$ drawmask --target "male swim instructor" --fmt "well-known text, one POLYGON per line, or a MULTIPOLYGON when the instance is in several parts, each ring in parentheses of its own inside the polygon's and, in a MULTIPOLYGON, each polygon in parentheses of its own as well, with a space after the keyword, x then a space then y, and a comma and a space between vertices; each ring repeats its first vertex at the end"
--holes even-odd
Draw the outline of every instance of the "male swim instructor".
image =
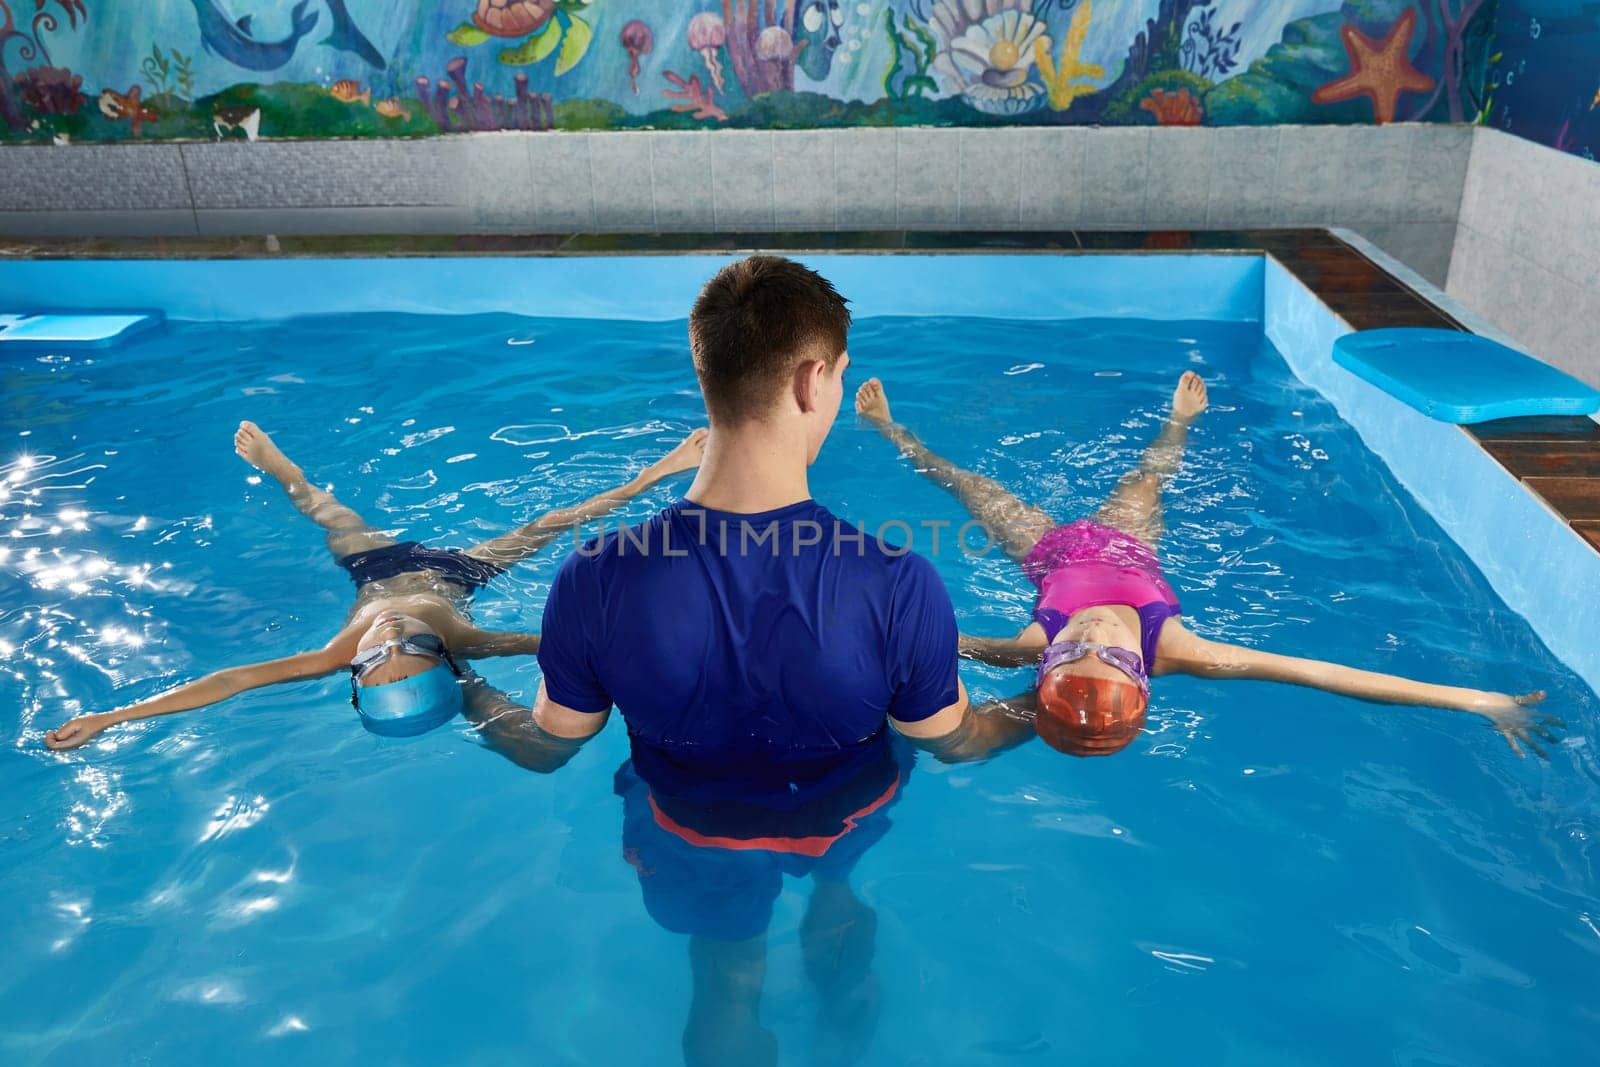
POLYGON ((705 456, 685 498, 648 521, 589 542, 564 561, 545 603, 539 659, 544 675, 531 716, 507 708, 484 726, 492 742, 517 761, 540 771, 560 765, 619 708, 628 726, 632 756, 615 777, 624 806, 623 853, 638 871, 647 911, 665 928, 688 935, 694 986, 683 1051, 689 1063, 775 1063, 777 1045, 757 1017, 768 924, 785 875, 812 876, 815 886, 801 930, 802 954, 819 997, 818 1058, 849 1063, 871 1039, 878 991, 871 964, 875 914, 849 890, 848 877, 859 857, 888 829, 886 811, 902 790, 908 765, 889 728, 947 759, 974 759, 1033 735, 1025 717, 971 710, 957 672, 958 633, 949 596, 928 560, 865 536, 812 499, 806 478, 841 408, 850 314, 830 282, 784 257, 757 256, 728 265, 705 285, 689 316, 691 350, 711 425, 705 456))
POLYGON ((806 478, 836 418, 842 399, 850 313, 830 282, 797 262, 759 255, 726 266, 704 286, 689 319, 691 350, 712 429, 704 458, 685 498, 647 522, 584 546, 564 561, 545 604, 539 660, 544 675, 532 717, 543 733, 578 742, 601 730, 614 704, 625 716, 636 765, 669 764, 674 772, 720 779, 866 746, 888 726, 946 758, 972 758, 1027 737, 1007 715, 973 714, 957 672, 958 631, 948 595, 929 561, 864 535, 812 499, 806 478))

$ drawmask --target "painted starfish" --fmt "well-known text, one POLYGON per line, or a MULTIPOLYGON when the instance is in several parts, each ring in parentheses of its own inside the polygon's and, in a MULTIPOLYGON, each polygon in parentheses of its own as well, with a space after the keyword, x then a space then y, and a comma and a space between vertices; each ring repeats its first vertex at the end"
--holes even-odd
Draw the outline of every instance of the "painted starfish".
POLYGON ((1416 9, 1410 8, 1401 15, 1381 41, 1373 40, 1348 23, 1341 27, 1341 36, 1350 64, 1350 72, 1344 77, 1324 85, 1313 92, 1311 98, 1314 103, 1327 104, 1365 95, 1371 100, 1377 125, 1394 121, 1399 95, 1405 91, 1420 92, 1433 88, 1436 80, 1413 67, 1409 58, 1409 48, 1416 21, 1416 9))

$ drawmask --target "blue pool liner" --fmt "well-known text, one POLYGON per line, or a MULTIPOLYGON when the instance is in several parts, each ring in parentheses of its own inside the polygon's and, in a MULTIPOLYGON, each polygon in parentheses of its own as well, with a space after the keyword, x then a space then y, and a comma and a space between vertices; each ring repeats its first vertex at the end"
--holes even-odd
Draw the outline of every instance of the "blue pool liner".
POLYGON ((1455 330, 1427 328, 1386 328, 1347 334, 1334 342, 1333 362, 1429 417, 1446 423, 1464 424, 1528 415, 1588 415, 1600 410, 1600 391, 1542 362, 1488 338, 1455 330))
MULTIPOLYGON (((0 288, 12 306, 100 312, 107 308, 160 308, 171 320, 260 321, 310 315, 379 312, 434 314, 512 313, 538 317, 667 321, 686 319, 700 288, 718 269, 742 255, 663 255, 659 256, 176 260, 9 260, 0 262, 0 288)), ((970 316, 1022 320, 1128 316, 1160 320, 1261 321, 1263 257, 1247 255, 1029 255, 807 254, 793 255, 831 280, 856 315, 970 316)))
POLYGON ((1265 332, 1298 378, 1325 396, 1401 483, 1468 555, 1508 606, 1526 619, 1549 648, 1595 691, 1600 692, 1600 601, 1600 555, 1559 516, 1541 502, 1460 426, 1434 420, 1383 390, 1335 365, 1331 354, 1340 338, 1352 334, 1349 327, 1283 266, 1269 260, 1265 276, 1265 332))
POLYGON ((54 313, 0 316, 0 347, 46 347, 54 349, 104 348, 127 341, 161 325, 164 317, 160 312, 112 313, 54 313))

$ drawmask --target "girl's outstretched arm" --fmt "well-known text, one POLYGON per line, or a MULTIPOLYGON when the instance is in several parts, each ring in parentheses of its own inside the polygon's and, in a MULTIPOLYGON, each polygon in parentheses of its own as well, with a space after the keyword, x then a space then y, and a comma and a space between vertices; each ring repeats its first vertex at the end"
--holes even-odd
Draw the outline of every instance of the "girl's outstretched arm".
POLYGON ((1043 628, 1038 623, 1032 623, 1014 638, 987 638, 964 634, 960 635, 958 651, 962 658, 975 660, 999 667, 1015 667, 1036 666, 1048 644, 1043 628))
POLYGON ((473 659, 522 655, 537 655, 540 643, 540 634, 526 632, 473 630, 452 649, 453 654, 462 659, 473 659))
POLYGON ((209 706, 244 691, 283 682, 325 676, 347 667, 360 632, 352 627, 343 631, 323 648, 277 659, 224 669, 176 687, 154 697, 110 711, 79 716, 46 734, 45 743, 50 749, 61 750, 82 746, 111 725, 209 706))
POLYGON ((1273 681, 1323 690, 1376 703, 1429 706, 1474 713, 1488 719, 1519 757, 1525 756, 1519 743, 1543 758, 1548 758, 1534 738, 1553 744, 1559 740, 1551 731, 1566 725, 1555 716, 1529 711, 1529 707, 1545 699, 1543 690, 1517 695, 1427 683, 1323 661, 1286 656, 1200 638, 1172 619, 1163 629, 1157 655, 1159 673, 1182 673, 1211 678, 1273 681))
POLYGON ((594 496, 571 507, 554 510, 517 529, 466 549, 466 554, 499 567, 508 567, 535 554, 542 547, 571 529, 604 517, 670 476, 697 467, 703 458, 708 436, 706 428, 695 430, 663 457, 651 464, 629 481, 594 496))

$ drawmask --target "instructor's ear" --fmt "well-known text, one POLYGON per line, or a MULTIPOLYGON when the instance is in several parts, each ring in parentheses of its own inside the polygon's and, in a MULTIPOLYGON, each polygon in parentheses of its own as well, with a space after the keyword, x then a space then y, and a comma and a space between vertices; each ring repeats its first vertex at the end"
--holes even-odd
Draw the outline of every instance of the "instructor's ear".
POLYGON ((801 413, 808 414, 818 409, 824 376, 827 372, 827 365, 822 360, 809 360, 801 363, 795 368, 793 384, 795 398, 801 413))

